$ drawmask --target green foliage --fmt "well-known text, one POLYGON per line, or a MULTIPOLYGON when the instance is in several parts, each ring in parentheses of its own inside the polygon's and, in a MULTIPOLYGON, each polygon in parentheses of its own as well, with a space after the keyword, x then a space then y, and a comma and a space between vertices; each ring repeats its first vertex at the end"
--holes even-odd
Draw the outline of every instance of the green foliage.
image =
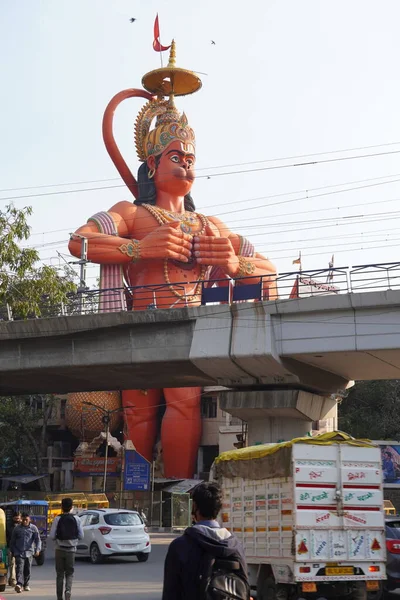
POLYGON ((52 395, 0 397, 0 445, 1 467, 9 474, 24 474, 29 473, 35 475, 43 475, 42 462, 47 453, 47 423, 58 400, 52 395))
POLYGON ((49 266, 36 266, 39 259, 38 252, 33 248, 21 247, 21 243, 29 239, 30 229, 27 220, 32 213, 30 206, 20 210, 9 204, 2 212, 0 209, 0 306, 4 307, 8 305, 11 309, 14 318, 20 318, 50 316, 54 315, 54 306, 59 305, 67 301, 67 294, 76 290, 70 271, 66 270, 60 275, 56 268, 49 266))
POLYGON ((400 380, 377 380, 359 382, 349 391, 348 396, 339 404, 339 428, 355 437, 379 440, 400 440, 400 380))

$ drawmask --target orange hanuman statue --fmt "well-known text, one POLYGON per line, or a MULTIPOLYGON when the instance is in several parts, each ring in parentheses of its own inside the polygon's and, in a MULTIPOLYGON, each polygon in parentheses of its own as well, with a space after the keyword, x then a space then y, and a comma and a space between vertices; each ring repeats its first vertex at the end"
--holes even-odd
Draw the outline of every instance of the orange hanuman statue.
MULTIPOLYGON (((271 275, 264 279, 263 290, 266 295, 275 278, 275 269, 269 260, 254 251, 253 245, 244 238, 232 232, 216 217, 205 216, 197 212, 190 193, 195 179, 195 136, 184 114, 180 115, 174 104, 174 96, 196 92, 202 85, 196 73, 175 67, 175 45, 173 41, 168 66, 151 72, 144 76, 142 82, 147 91, 132 89, 121 92, 111 100, 104 115, 103 134, 106 146, 117 168, 136 200, 117 202, 109 211, 96 214, 70 237, 69 250, 75 256, 80 257, 82 237, 88 240, 88 260, 101 265, 101 288, 110 291, 101 296, 100 310, 124 310, 124 306, 116 301, 121 296, 111 290, 122 286, 124 281, 131 289, 131 301, 133 310, 144 310, 155 303, 157 308, 195 306, 199 304, 202 281, 217 281, 216 285, 227 285, 230 278, 240 279, 237 284, 256 283, 254 277, 271 275), (138 115, 135 126, 136 149, 141 163, 136 181, 119 152, 112 133, 113 114, 119 103, 127 97, 145 97, 148 101, 138 115), (155 127, 150 129, 155 118, 155 127)), ((193 476, 201 433, 200 404, 201 390, 198 386, 164 390, 166 408, 161 431, 165 477, 189 478, 193 476)), ((162 395, 162 389, 122 391, 122 400, 127 428, 129 438, 141 454, 151 461, 157 434, 157 415, 162 395)))

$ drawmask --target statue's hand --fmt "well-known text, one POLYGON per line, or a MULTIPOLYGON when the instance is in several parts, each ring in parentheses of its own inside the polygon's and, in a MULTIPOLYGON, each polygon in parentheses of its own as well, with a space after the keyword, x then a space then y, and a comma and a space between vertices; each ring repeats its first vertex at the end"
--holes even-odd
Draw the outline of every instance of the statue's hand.
POLYGON ((223 237, 215 237, 212 235, 206 235, 202 236, 196 236, 193 238, 194 244, 194 255, 198 263, 209 266, 218 266, 223 270, 225 274, 231 277, 235 277, 240 267, 238 258, 235 253, 233 246, 229 238, 223 237))
POLYGON ((183 262, 189 262, 192 255, 192 247, 193 249, 192 237, 181 230, 179 222, 173 222, 161 226, 144 237, 140 242, 140 257, 143 259, 172 259, 183 262))

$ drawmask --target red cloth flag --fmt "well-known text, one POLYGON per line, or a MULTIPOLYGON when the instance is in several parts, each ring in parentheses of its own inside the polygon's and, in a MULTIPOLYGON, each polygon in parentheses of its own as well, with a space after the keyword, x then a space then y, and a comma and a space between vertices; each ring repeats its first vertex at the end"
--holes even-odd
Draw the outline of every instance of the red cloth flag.
POLYGON ((156 52, 160 52, 168 50, 172 47, 170 46, 163 46, 160 42, 160 36, 159 23, 158 14, 157 14, 155 19, 154 28, 154 35, 153 48, 156 52))

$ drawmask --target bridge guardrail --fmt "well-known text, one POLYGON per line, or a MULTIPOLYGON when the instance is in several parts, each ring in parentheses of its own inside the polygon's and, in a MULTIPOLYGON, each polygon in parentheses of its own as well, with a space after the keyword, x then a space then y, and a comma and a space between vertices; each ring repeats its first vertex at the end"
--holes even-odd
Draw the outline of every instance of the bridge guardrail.
MULTIPOLYGON (((104 289, 82 289, 68 295, 65 303, 52 305, 45 296, 39 308, 39 314, 28 315, 31 319, 84 314, 95 314, 101 311, 102 300, 106 297, 109 312, 115 311, 135 309, 135 303, 142 309, 152 310, 170 308, 177 305, 194 306, 209 304, 233 304, 252 301, 298 298, 331 294, 343 294, 400 289, 400 262, 351 266, 349 267, 308 270, 298 270, 280 274, 275 278, 270 275, 246 277, 246 281, 225 279, 217 280, 174 282, 172 287, 182 295, 171 305, 170 284, 146 285, 104 289), (192 289, 201 282, 199 292, 194 299, 192 289)), ((0 321, 17 320, 18 316, 12 314, 11 308, 6 304, 0 304, 0 321)))

